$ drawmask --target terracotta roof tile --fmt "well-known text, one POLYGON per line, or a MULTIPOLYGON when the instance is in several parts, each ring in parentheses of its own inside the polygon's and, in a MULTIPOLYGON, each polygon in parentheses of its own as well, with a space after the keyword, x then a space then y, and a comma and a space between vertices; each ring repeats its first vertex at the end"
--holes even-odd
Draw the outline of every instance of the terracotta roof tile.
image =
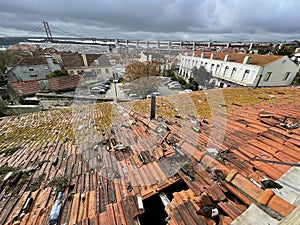
MULTIPOLYGON (((55 199, 52 188, 42 188, 50 181, 62 175, 70 177, 65 191, 74 197, 66 201, 61 212, 62 223, 75 224, 134 224, 133 219, 143 212, 137 209, 137 196, 148 198, 176 181, 181 180, 188 186, 187 190, 175 192, 171 204, 167 205, 166 211, 170 219, 167 224, 215 224, 213 220, 196 214, 196 210, 205 205, 216 203, 220 208, 219 224, 230 224, 237 216, 242 214, 253 201, 265 201, 265 209, 276 212, 285 217, 294 207, 276 195, 266 196, 266 192, 251 182, 250 177, 259 182, 264 177, 276 179, 283 175, 291 166, 271 163, 267 161, 261 162, 257 160, 271 160, 284 163, 300 161, 297 129, 284 128, 280 124, 287 115, 291 120, 300 116, 298 106, 290 103, 290 97, 278 103, 265 101, 263 106, 254 104, 249 107, 243 106, 227 116, 227 122, 222 143, 217 147, 210 134, 213 128, 211 123, 200 127, 201 133, 193 132, 190 119, 184 118, 182 124, 176 117, 177 124, 170 120, 169 131, 161 129, 159 120, 153 120, 147 130, 148 118, 133 111, 114 123, 113 128, 117 134, 113 135, 108 131, 102 134, 102 119, 107 119, 106 110, 109 115, 120 108, 111 109, 117 105, 109 103, 82 106, 77 110, 65 110, 48 111, 16 117, 6 117, 1 120, 0 150, 15 146, 23 147, 11 155, 0 154, 0 167, 8 165, 28 170, 44 160, 43 165, 32 173, 29 183, 45 172, 46 176, 37 192, 31 193, 35 200, 30 210, 23 218, 21 224, 46 224, 55 199), (130 152, 107 151, 105 145, 99 142, 113 138, 125 145, 130 145, 130 152), (188 161, 195 172, 193 180, 177 168, 188 161), (172 144, 165 142, 173 136, 177 139, 177 134, 181 139, 176 145, 181 148, 182 155, 173 149, 172 144), (163 144, 171 153, 163 158, 156 157, 156 149, 163 149, 163 144), (142 152, 146 153, 145 157, 154 158, 143 165, 137 156, 142 152), (137 125, 132 125, 128 128, 121 125, 134 118, 138 118, 137 125), (218 155, 208 154, 205 149, 210 145, 215 146, 218 155), (262 119, 259 115, 262 106, 271 117, 262 119), (73 134, 76 131, 76 137, 88 137, 78 146, 73 134), (171 172, 170 164, 165 165, 166 160, 172 160, 172 165, 178 169, 171 172), (134 186, 132 192, 125 186, 128 180, 134 186), (57 155, 59 160, 56 166, 52 165, 52 161, 57 155), (100 132, 92 132, 94 125, 100 132), (120 176, 109 180, 108 176, 120 176), (85 201, 81 197, 81 193, 85 193, 85 201), (90 156, 88 164, 85 158, 90 156), (183 127, 188 132, 181 132, 183 127), (177 162, 178 157, 184 161, 177 162), (83 129, 77 129, 81 124, 83 129), (137 143, 134 137, 138 137, 137 143), (97 145, 96 150, 92 149, 97 145)), ((13 194, 8 201, 0 195, 1 201, 0 206, 5 210, 0 212, 0 223, 7 224, 6 218, 11 218, 19 212, 18 206, 27 197, 24 185, 17 196, 13 194)), ((221 131, 216 130, 216 137, 220 139, 221 131)), ((215 128, 220 129, 219 124, 215 128)))
MULTIPOLYGON (((239 63, 243 63, 243 61, 246 56, 250 56, 251 58, 250 64, 254 65, 263 66, 281 58, 282 58, 282 56, 274 55, 268 55, 250 54, 238 54, 230 53, 230 61, 233 62, 239 63)), ((212 54, 215 54, 215 59, 223 61, 225 57, 228 53, 222 52, 204 52, 205 54, 205 58, 211 59, 210 58, 212 54)), ((202 52, 199 52, 198 50, 197 55, 199 57, 201 57, 202 52)))
POLYGON ((285 217, 286 216, 294 209, 295 209, 295 206, 292 205, 285 201, 274 193, 271 189, 266 189, 259 198, 258 201, 259 202, 265 205, 267 205, 285 217))
POLYGON ((77 75, 73 75, 71 76, 66 76, 58 77, 42 80, 21 81, 19 82, 9 82, 9 86, 10 85, 18 92, 20 96, 24 97, 34 95, 37 93, 42 92, 63 91, 75 89, 80 85, 83 80, 82 76, 77 75), (40 82, 46 82, 49 84, 49 88, 42 89, 42 83, 40 82))
POLYGON ((44 57, 27 57, 23 59, 16 65, 23 66, 41 65, 48 64, 46 58, 44 57))
POLYGON ((78 53, 62 53, 61 56, 64 68, 72 68, 79 67, 79 68, 84 66, 83 60, 80 54, 78 53))

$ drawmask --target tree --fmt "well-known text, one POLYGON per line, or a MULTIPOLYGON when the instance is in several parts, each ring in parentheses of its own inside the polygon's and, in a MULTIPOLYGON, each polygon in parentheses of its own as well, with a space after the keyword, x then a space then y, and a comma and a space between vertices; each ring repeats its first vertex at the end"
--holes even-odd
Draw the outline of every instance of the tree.
POLYGON ((58 77, 63 76, 68 76, 69 74, 67 70, 56 70, 54 71, 48 75, 48 78, 58 77))
POLYGON ((210 73, 202 66, 200 66, 200 68, 195 67, 192 69, 193 77, 195 81, 196 82, 200 85, 204 87, 208 84, 213 77, 212 77, 211 73, 210 73))
POLYGON ((144 98, 149 94, 150 94, 153 92, 157 91, 161 82, 161 80, 156 76, 149 76, 145 77, 142 77, 134 80, 127 85, 127 88, 131 88, 132 89, 132 93, 135 93, 142 96, 144 98))
POLYGON ((283 45, 280 47, 281 46, 276 46, 273 52, 274 55, 285 55, 290 56, 295 52, 295 48, 287 45, 283 45))
POLYGON ((164 74, 164 76, 171 77, 172 80, 175 80, 176 79, 176 75, 174 71, 172 70, 166 70, 164 74))
POLYGON ((21 55, 23 54, 19 51, 11 51, 7 50, 9 51, 1 51, 0 54, 0 77, 3 78, 3 76, 7 68, 6 66, 12 66, 14 65, 22 59, 25 58, 21 55))
POLYGON ((158 69, 159 63, 153 62, 152 63, 148 62, 137 62, 129 64, 125 68, 125 75, 124 73, 125 80, 132 81, 143 77, 150 76, 155 76, 159 75, 159 71, 158 69))
POLYGON ((300 70, 296 75, 294 79, 293 84, 295 86, 300 85, 300 70))
POLYGON ((7 107, 4 101, 0 95, 0 115, 3 115, 6 110, 7 107))
POLYGON ((198 91, 199 89, 199 85, 195 80, 195 79, 191 77, 190 79, 189 77, 188 83, 182 85, 183 89, 190 89, 194 91, 198 91))

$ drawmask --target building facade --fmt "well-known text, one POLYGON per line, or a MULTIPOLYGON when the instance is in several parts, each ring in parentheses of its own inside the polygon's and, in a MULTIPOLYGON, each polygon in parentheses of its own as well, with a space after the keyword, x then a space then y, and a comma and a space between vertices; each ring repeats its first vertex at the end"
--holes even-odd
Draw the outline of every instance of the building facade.
POLYGON ((193 67, 200 68, 202 65, 216 80, 219 87, 233 86, 286 86, 291 84, 300 67, 287 56, 266 55, 244 54, 228 54, 221 52, 198 52, 197 57, 189 56, 182 56, 180 64, 179 74, 185 78, 189 78, 193 76, 192 71, 193 67))
POLYGON ((51 56, 50 55, 46 55, 43 57, 28 57, 23 59, 17 64, 8 71, 6 75, 9 81, 26 81, 44 79, 52 72, 56 70, 60 70, 61 68, 60 64, 53 60, 51 56))
POLYGON ((170 62, 170 60, 162 54, 159 53, 145 52, 142 51, 141 53, 140 62, 154 62, 159 64, 159 69, 160 71, 169 70, 171 69, 172 65, 170 62))
POLYGON ((57 59, 69 73, 71 75, 81 75, 86 78, 89 79, 96 79, 107 78, 112 77, 113 71, 112 67, 109 61, 107 56, 103 54, 90 54, 68 53, 59 53, 57 54, 53 54, 53 58, 57 59))

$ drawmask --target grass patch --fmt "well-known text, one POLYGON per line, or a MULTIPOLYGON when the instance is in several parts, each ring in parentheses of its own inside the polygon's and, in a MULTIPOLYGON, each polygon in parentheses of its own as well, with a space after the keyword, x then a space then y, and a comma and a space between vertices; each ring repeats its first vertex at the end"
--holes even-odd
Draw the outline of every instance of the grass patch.
POLYGON ((46 176, 46 174, 42 173, 44 174, 42 174, 38 177, 34 179, 33 180, 30 184, 26 189, 26 191, 35 191, 39 189, 41 185, 41 184, 44 180, 46 176))
POLYGON ((22 148, 18 146, 19 147, 13 147, 2 150, 1 150, 0 154, 5 154, 5 156, 7 156, 11 155, 20 149, 22 148))
POLYGON ((54 188, 59 192, 63 192, 65 188, 68 184, 68 180, 69 181, 67 177, 63 176, 62 177, 58 177, 53 179, 53 180, 49 182, 47 186, 53 188, 54 188))
POLYGON ((0 170, 0 176, 3 175, 5 175, 10 172, 15 171, 16 171, 16 168, 9 166, 3 166, 5 167, 1 167, 0 170))

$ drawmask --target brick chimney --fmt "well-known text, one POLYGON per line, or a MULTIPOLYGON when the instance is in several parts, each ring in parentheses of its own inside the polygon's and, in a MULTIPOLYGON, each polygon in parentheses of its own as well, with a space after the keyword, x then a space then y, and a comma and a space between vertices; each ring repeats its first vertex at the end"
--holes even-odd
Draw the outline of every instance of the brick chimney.
POLYGON ((153 93, 151 96, 151 101, 150 116, 150 120, 154 118, 155 118, 156 104, 156 97, 153 93))

